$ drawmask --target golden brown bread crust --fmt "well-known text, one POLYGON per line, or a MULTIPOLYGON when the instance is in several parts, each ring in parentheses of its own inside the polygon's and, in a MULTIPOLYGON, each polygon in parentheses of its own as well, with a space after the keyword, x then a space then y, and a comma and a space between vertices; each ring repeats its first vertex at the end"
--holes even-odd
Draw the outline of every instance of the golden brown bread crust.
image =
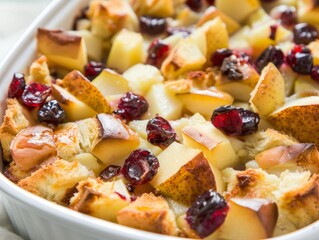
POLYGON ((47 58, 43 55, 42 55, 31 64, 27 84, 29 84, 33 82, 41 82, 39 83, 50 85, 51 83, 51 78, 47 62, 47 58))
POLYGON ((155 196, 151 193, 145 193, 135 201, 128 206, 121 210, 118 214, 117 219, 120 224, 123 225, 143 230, 163 234, 174 235, 178 235, 176 224, 175 217, 173 213, 170 209, 166 201, 163 197, 159 197, 155 196))
POLYGON ((31 174, 31 172, 27 172, 22 170, 16 165, 14 161, 13 160, 10 164, 9 168, 6 169, 3 174, 10 180, 15 183, 17 183, 21 180, 25 178, 30 176, 31 174))

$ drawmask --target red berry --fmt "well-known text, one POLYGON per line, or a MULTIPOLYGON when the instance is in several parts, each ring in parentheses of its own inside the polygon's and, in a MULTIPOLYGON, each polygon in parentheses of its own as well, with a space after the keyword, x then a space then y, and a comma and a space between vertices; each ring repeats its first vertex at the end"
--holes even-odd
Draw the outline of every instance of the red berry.
POLYGON ((218 193, 212 190, 210 190, 199 196, 189 209, 187 210, 186 215, 186 220, 190 227, 202 238, 204 238, 211 234, 221 226, 224 222, 228 212, 229 208, 227 203, 223 197, 218 193))
POLYGON ((152 41, 148 49, 148 53, 147 64, 149 64, 158 67, 159 69, 161 65, 164 60, 167 56, 169 52, 170 48, 169 45, 165 44, 162 40, 156 39, 152 41))
POLYGON ((294 42, 297 44, 302 44, 306 45, 310 43, 318 38, 318 30, 313 25, 306 23, 300 23, 296 25, 295 25, 293 30, 294 38, 294 42))
POLYGON ((192 32, 189 28, 185 27, 168 27, 167 30, 167 34, 170 35, 181 34, 183 38, 185 38, 189 36, 192 32))
POLYGON ((297 24, 297 15, 295 7, 288 6, 284 6, 286 7, 278 14, 280 14, 279 17, 281 24, 285 27, 291 27, 297 24))
POLYGON ((93 80, 94 78, 98 76, 105 67, 106 66, 102 63, 93 61, 90 61, 86 66, 85 64, 84 70, 84 74, 89 80, 93 80))
POLYGON ((311 72, 311 75, 310 75, 312 79, 318 81, 319 83, 319 65, 315 65, 317 66, 314 66, 311 72))
POLYGON ((144 97, 133 93, 131 92, 127 92, 124 97, 121 98, 118 105, 118 108, 114 113, 120 116, 124 119, 128 121, 135 120, 139 119, 143 114, 147 112, 149 106, 148 103, 144 97))
POLYGON ((8 96, 10 98, 20 98, 22 95, 26 85, 24 75, 19 73, 15 73, 13 76, 11 83, 9 87, 8 96))
POLYGON ((269 37, 271 40, 275 40, 278 27, 278 25, 276 24, 272 25, 270 27, 271 32, 269 37))
POLYGON ((284 62, 284 54, 281 49, 278 48, 271 45, 267 48, 266 48, 258 58, 256 61, 255 66, 260 74, 264 67, 266 67, 271 61, 278 69, 284 62))
POLYGON ((191 9, 194 11, 197 11, 201 9, 202 5, 202 1, 200 0, 186 0, 186 5, 191 9))
POLYGON ((103 170, 102 171, 99 175, 103 180, 108 180, 119 174, 120 172, 121 167, 119 166, 114 165, 110 165, 108 166, 103 170))
POLYGON ((213 54, 212 53, 211 59, 213 66, 217 66, 218 67, 222 66, 224 59, 231 56, 233 53, 233 51, 229 49, 225 48, 224 48, 216 50, 213 54))
POLYGON ((214 126, 228 135, 235 136, 243 136, 251 134, 258 130, 258 125, 260 120, 259 115, 251 111, 241 108, 237 108, 233 106, 222 106, 216 109, 215 109, 211 118, 211 121, 214 126))
POLYGON ((148 150, 139 149, 134 151, 133 151, 125 161, 123 166, 121 170, 121 172, 126 179, 132 184, 134 185, 138 185, 146 183, 152 180, 153 178, 156 174, 159 167, 159 162, 156 156, 149 152, 148 150))
POLYGON ((289 51, 286 57, 287 62, 294 72, 301 74, 307 75, 311 73, 313 65, 313 58, 311 52, 307 47, 300 45, 295 45, 293 49, 289 51))
POLYGON ((215 5, 215 0, 206 0, 207 4, 210 5, 215 5))
POLYGON ((174 142, 176 138, 176 134, 174 130, 171 126, 169 122, 165 119, 157 115, 155 118, 149 120, 146 127, 147 137, 148 140, 151 144, 164 148, 168 146, 173 142, 174 142))
POLYGON ((54 124, 58 124, 63 122, 65 118, 65 112, 64 110, 59 104, 56 100, 51 100, 51 101, 44 103, 41 107, 38 112, 38 119, 40 122, 44 122, 54 124))
POLYGON ((141 16, 140 19, 140 27, 142 32, 151 35, 157 35, 165 32, 165 31, 167 27, 166 19, 164 18, 157 18, 145 16, 141 16))
POLYGON ((36 107, 40 106, 45 102, 47 97, 51 94, 51 88, 47 85, 35 82, 29 85, 25 88, 23 93, 22 96, 22 100, 25 105, 31 107, 36 107))

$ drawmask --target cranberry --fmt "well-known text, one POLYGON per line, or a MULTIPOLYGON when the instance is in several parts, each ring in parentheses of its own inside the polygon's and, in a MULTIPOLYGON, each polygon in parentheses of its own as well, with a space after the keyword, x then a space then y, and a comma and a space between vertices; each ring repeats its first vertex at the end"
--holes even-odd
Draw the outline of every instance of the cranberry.
POLYGON ((174 130, 166 119, 163 118, 158 115, 156 115, 156 117, 152 119, 149 120, 146 127, 147 137, 148 140, 151 144, 164 148, 168 146, 173 142, 174 142, 176 138, 176 134, 174 130))
POLYGON ((210 5, 215 5, 215 0, 206 0, 207 4, 210 5))
POLYGON ((181 34, 183 38, 184 38, 188 37, 191 33, 192 32, 189 28, 183 27, 168 27, 167 30, 167 34, 170 35, 181 34))
POLYGON ((86 66, 85 64, 84 70, 84 74, 89 80, 93 80, 94 78, 98 76, 105 67, 106 66, 102 63, 93 61, 90 61, 86 66))
POLYGON ((307 47, 300 45, 295 45, 293 49, 287 54, 286 59, 287 62, 294 72, 305 75, 310 74, 313 66, 313 58, 311 52, 307 47))
POLYGON ((319 65, 315 65, 317 66, 314 66, 311 72, 311 75, 310 75, 313 80, 319 81, 319 65))
POLYGON ((186 220, 190 227, 197 232, 198 235, 202 238, 204 238, 211 234, 221 226, 224 222, 228 212, 229 208, 227 203, 223 197, 218 193, 212 190, 210 190, 199 196, 189 209, 187 210, 186 215, 186 220))
POLYGON ((135 120, 139 119, 143 114, 147 112, 149 105, 145 98, 142 96, 135 94, 131 92, 127 92, 120 100, 118 106, 118 108, 114 113, 120 116, 124 119, 128 121, 135 120))
POLYGON ((169 52, 170 47, 161 40, 160 39, 156 39, 152 41, 148 49, 148 53, 147 64, 149 64, 158 67, 159 69, 161 65, 164 60, 167 56, 169 52))
POLYGON ((159 167, 159 162, 156 156, 149 152, 148 150, 139 149, 134 151, 133 151, 125 161, 123 166, 121 170, 121 172, 126 179, 132 184, 134 185, 138 185, 146 183, 152 180, 153 178, 156 174, 159 167))
POLYGON ((197 11, 201 9, 202 5, 202 1, 200 0, 186 0, 186 5, 191 9, 194 11, 197 11))
POLYGON ((275 40, 278 27, 278 26, 279 25, 275 24, 270 26, 270 30, 271 32, 269 37, 271 40, 275 40))
POLYGON ((255 66, 260 74, 263 69, 263 68, 267 66, 269 62, 272 62, 278 69, 284 62, 284 54, 280 48, 270 45, 268 48, 266 48, 258 58, 256 61, 255 66))
POLYGON ((226 58, 225 58, 222 65, 220 70, 221 70, 222 75, 226 76, 231 80, 241 80, 245 77, 244 76, 240 68, 240 62, 239 58, 234 55, 231 56, 226 58))
POLYGON ((304 44, 306 45, 318 38, 318 32, 316 28, 316 27, 307 23, 300 23, 296 25, 295 25, 293 30, 294 38, 294 42, 297 44, 304 44))
POLYGON ((22 95, 26 85, 24 75, 25 74, 15 73, 13 76, 11 83, 9 87, 8 96, 10 98, 20 98, 22 95))
POLYGON ((41 106, 41 107, 38 112, 38 119, 40 122, 44 122, 54 124, 62 123, 63 122, 65 118, 65 114, 64 110, 59 104, 56 100, 52 100, 48 102, 47 102, 41 106))
POLYGON ((314 7, 319 7, 319 0, 313 0, 314 7))
POLYGON ((249 110, 245 110, 245 109, 227 105, 228 106, 222 106, 214 110, 213 114, 211 118, 211 121, 214 126, 228 135, 235 136, 243 136, 251 134, 258 130, 258 125, 260 120, 259 115, 249 110))
POLYGON ((164 18, 157 18, 146 16, 141 16, 140 19, 140 27, 142 32, 151 35, 157 35, 165 32, 167 26, 166 19, 164 18))
POLYGON ((44 103, 46 99, 51 93, 51 88, 47 85, 35 82, 29 85, 25 88, 23 93, 22 96, 22 100, 25 105, 31 107, 36 107, 40 106, 44 103))
POLYGON ((297 24, 297 15, 295 7, 291 7, 285 6, 285 8, 279 13, 279 17, 281 24, 285 27, 291 27, 297 24))
POLYGON ((103 170, 102 171, 99 175, 103 180, 108 180, 115 176, 119 174, 120 172, 121 167, 119 166, 114 165, 110 165, 108 166, 103 170))
POLYGON ((216 50, 213 54, 212 53, 211 59, 213 66, 217 66, 218 67, 222 66, 224 59, 231 56, 233 53, 233 51, 229 49, 225 48, 224 48, 216 50))

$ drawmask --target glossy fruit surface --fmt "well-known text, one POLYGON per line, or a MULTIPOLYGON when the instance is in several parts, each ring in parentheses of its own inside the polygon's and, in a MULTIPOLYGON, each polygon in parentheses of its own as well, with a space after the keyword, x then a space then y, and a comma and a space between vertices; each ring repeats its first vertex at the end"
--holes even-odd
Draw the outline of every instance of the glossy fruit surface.
POLYGON ((284 62, 284 54, 280 48, 270 45, 268 48, 266 48, 258 58, 255 63, 255 65, 259 73, 261 73, 262 69, 268 65, 268 63, 272 62, 277 68, 281 68, 280 67, 284 62))
POLYGON ((312 25, 307 23, 300 23, 296 25, 295 24, 293 31, 294 38, 294 42, 297 44, 302 44, 306 45, 310 43, 318 38, 318 31, 315 26, 312 25))
POLYGON ((311 51, 306 47, 302 45, 295 45, 293 49, 289 51, 286 57, 286 61, 293 70, 294 72, 305 75, 310 74, 312 70, 313 64, 313 59, 311 51))
POLYGON ((66 117, 64 109, 62 108, 56 100, 51 100, 51 101, 44 103, 41 107, 38 112, 38 119, 40 122, 44 122, 48 123, 55 124, 63 123, 66 117))
POLYGON ((142 32, 151 35, 157 35, 165 32, 167 27, 166 19, 164 18, 158 18, 146 16, 141 16, 140 19, 140 27, 142 32))
POLYGON ((36 107, 40 106, 45 102, 47 98, 51 93, 51 88, 47 85, 35 82, 27 86, 26 87, 22 95, 22 100, 25 105, 29 107, 36 107))
POLYGON ((233 55, 232 55, 229 57, 225 58, 220 69, 222 74, 223 75, 227 77, 231 80, 242 80, 244 77, 243 73, 240 68, 240 60, 237 56, 233 55))
POLYGON ((99 175, 103 180, 108 180, 112 178, 120 173, 121 167, 116 165, 111 165, 107 166, 104 170, 103 169, 99 175))
POLYGON ((26 86, 25 77, 24 79, 24 74, 16 73, 13 76, 11 83, 9 87, 8 96, 10 98, 19 98, 21 97, 26 86))
POLYGON ((211 61, 213 65, 218 67, 222 66, 224 59, 231 56, 233 53, 233 51, 229 49, 225 48, 221 48, 223 49, 219 49, 214 52, 211 57, 211 61))
POLYGON ((105 67, 106 66, 102 63, 93 61, 90 61, 86 66, 85 64, 84 70, 84 74, 89 80, 93 80, 94 78, 98 76, 105 67))
POLYGON ((311 75, 310 75, 312 79, 317 81, 318 83, 319 81, 319 65, 315 65, 317 66, 314 66, 311 72, 311 75))
POLYGON ((151 43, 148 49, 147 65, 148 64, 152 65, 159 68, 160 68, 162 63, 167 56, 169 52, 170 48, 169 45, 165 44, 162 40, 156 39, 154 39, 151 43))

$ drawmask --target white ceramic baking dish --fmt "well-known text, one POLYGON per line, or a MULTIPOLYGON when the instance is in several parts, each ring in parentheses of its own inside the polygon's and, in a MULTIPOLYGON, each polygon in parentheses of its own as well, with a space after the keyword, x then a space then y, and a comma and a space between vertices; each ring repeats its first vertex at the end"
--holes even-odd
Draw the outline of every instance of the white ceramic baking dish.
MULTIPOLYGON (((16 230, 25 240, 29 239, 34 240, 68 240, 72 239, 81 240, 149 240, 155 239, 168 240, 181 239, 172 237, 155 234, 126 227, 82 214, 50 202, 36 196, 19 188, 0 173, 0 188, 5 208, 16 230)), ((35 35, 37 27, 56 28, 61 28, 68 29, 72 24, 74 16, 87 4, 89 0, 54 0, 32 25, 29 27, 24 35, 4 60, 0 66, 0 125, 2 120, 5 109, 5 101, 8 87, 14 72, 23 72, 31 62, 35 55, 35 35)), ((276 238, 273 240, 302 240, 300 239, 314 240, 319 239, 319 221, 291 234, 276 238)), ((2 170, 2 163, 0 158, 0 166, 2 170)), ((239 224, 233 228, 235 229, 241 225, 239 224)))

